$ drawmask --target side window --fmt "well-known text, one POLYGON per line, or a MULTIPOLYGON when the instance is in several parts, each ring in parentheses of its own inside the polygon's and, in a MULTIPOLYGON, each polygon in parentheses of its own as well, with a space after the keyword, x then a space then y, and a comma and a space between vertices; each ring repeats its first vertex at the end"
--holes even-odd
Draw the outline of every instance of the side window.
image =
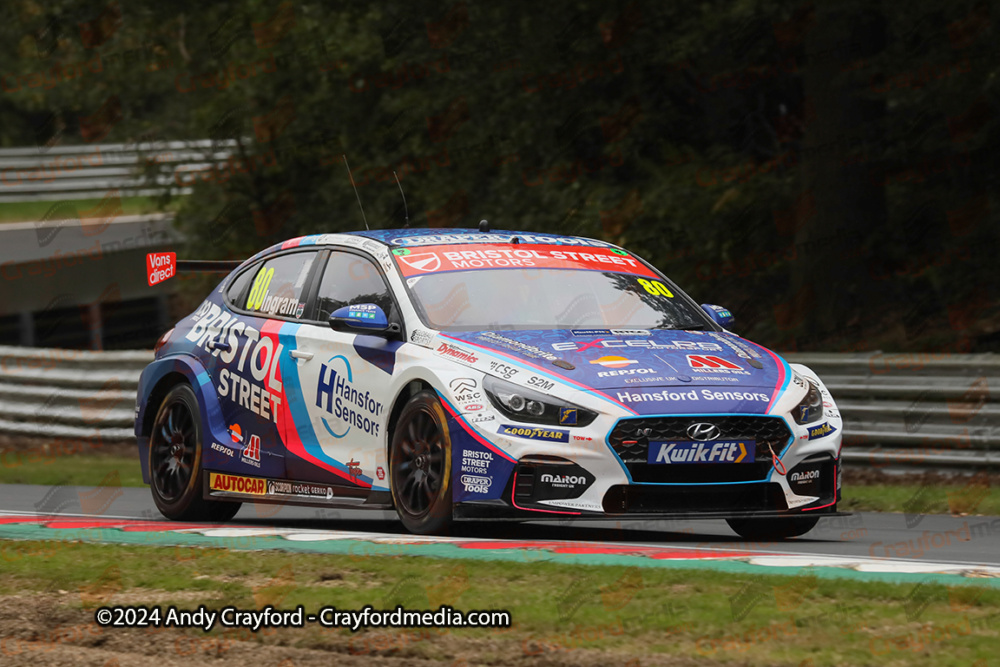
POLYGON ((237 306, 242 309, 245 302, 241 301, 241 297, 244 293, 251 280, 255 275, 258 267, 252 267, 245 270, 233 279, 227 290, 226 295, 229 303, 237 306))
POLYGON ((305 302, 302 298, 304 285, 316 256, 316 252, 298 252, 276 257, 264 262, 254 274, 252 284, 242 303, 236 303, 240 308, 265 315, 274 315, 286 317, 301 317, 305 308, 305 302))
POLYGON ((388 289, 376 265, 367 259, 355 254, 335 251, 330 254, 319 288, 317 300, 317 319, 325 322, 334 311, 345 306, 366 303, 373 303, 381 307, 391 322, 395 314, 395 306, 388 289))

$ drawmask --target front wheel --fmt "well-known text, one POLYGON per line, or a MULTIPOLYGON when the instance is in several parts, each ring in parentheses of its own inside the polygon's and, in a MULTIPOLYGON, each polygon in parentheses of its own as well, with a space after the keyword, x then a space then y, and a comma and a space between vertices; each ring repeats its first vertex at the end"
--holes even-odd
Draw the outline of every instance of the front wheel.
POLYGON ((390 461, 391 493, 398 514, 406 529, 415 534, 441 534, 447 532, 452 522, 451 445, 444 411, 434 391, 425 390, 412 397, 404 407, 396 424, 391 444, 390 461))
POLYGON ((818 523, 819 517, 793 517, 789 518, 781 517, 756 519, 750 518, 726 519, 729 526, 738 534, 745 539, 752 540, 782 540, 787 538, 800 536, 810 531, 818 523))
POLYGON ((200 412, 196 396, 188 384, 180 384, 173 388, 164 399, 156 415, 150 439, 149 459, 150 485, 155 505, 165 517, 175 520, 225 522, 232 518, 240 509, 241 503, 206 500, 202 497, 201 436, 200 412))

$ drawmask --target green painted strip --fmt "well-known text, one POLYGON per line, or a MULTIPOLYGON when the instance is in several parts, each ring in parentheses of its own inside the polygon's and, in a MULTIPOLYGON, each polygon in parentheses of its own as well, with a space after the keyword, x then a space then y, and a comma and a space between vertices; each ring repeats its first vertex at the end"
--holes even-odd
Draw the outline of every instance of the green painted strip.
MULTIPOLYGON (((379 543, 359 540, 292 541, 275 536, 208 537, 198 533, 185 533, 170 531, 129 532, 114 528, 52 529, 36 524, 25 523, 0 525, 0 540, 76 541, 137 546, 220 548, 236 550, 279 550, 291 552, 345 555, 357 559, 375 556, 416 556, 484 561, 535 562, 588 565, 710 570, 732 574, 799 576, 804 569, 820 578, 897 583, 935 582, 950 585, 972 584, 1000 589, 1000 578, 975 578, 952 574, 860 572, 848 568, 819 566, 793 567, 756 565, 737 560, 711 560, 655 559, 641 556, 604 554, 561 554, 539 549, 465 549, 450 543, 402 544, 379 543)), ((11 560, 4 555, 7 550, 0 547, 0 560, 11 560)))

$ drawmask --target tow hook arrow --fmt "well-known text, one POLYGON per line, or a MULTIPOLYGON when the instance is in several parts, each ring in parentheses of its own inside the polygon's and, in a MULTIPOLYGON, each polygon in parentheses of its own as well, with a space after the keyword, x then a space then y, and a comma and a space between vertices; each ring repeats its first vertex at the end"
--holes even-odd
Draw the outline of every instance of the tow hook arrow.
POLYGON ((771 443, 768 443, 768 448, 771 453, 772 457, 772 465, 775 471, 780 475, 785 476, 786 474, 786 468, 774 452, 771 443))

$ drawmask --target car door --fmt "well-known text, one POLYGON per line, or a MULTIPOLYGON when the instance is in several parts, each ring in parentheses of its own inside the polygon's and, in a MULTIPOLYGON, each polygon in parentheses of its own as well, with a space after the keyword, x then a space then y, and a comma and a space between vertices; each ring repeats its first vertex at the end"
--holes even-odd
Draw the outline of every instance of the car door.
POLYGON ((213 365, 210 370, 228 431, 226 442, 205 442, 206 459, 218 464, 214 468, 255 476, 281 478, 286 475, 285 460, 286 451, 281 434, 281 426, 287 419, 287 398, 282 381, 282 370, 292 361, 285 353, 280 337, 281 328, 300 322, 304 315, 314 271, 318 266, 320 251, 313 249, 280 253, 258 262, 234 278, 226 294, 227 305, 235 315, 216 339, 213 365))
POLYGON ((293 479, 323 482, 340 486, 344 495, 366 495, 371 490, 388 490, 385 445, 391 398, 389 387, 396 368, 396 352, 403 342, 382 337, 334 331, 328 324, 330 313, 345 306, 372 302, 383 309, 391 322, 401 324, 399 310, 378 264, 358 251, 336 249, 330 251, 322 272, 318 274, 314 302, 310 304, 308 322, 282 329, 282 344, 295 363, 287 366, 283 375, 297 432, 286 434, 289 453, 287 464, 288 476, 293 479))

